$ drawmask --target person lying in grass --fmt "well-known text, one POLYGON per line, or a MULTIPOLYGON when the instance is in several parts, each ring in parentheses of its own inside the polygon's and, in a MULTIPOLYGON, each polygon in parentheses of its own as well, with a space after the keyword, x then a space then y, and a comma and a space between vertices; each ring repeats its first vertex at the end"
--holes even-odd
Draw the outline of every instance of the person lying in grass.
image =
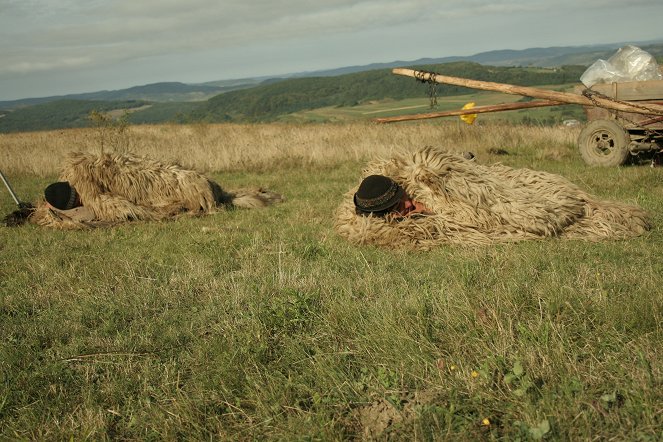
POLYGON ((81 228, 139 220, 163 220, 186 214, 198 215, 215 212, 222 208, 251 208, 264 207, 283 200, 282 195, 259 188, 227 192, 217 183, 198 172, 180 166, 130 154, 109 154, 95 155, 87 153, 76 152, 69 154, 60 176, 60 181, 51 184, 44 190, 44 200, 37 203, 28 221, 44 226, 59 228, 81 228))
POLYGON ((373 161, 364 169, 362 182, 345 194, 344 199, 336 213, 335 229, 343 237, 356 244, 373 244, 390 247, 405 247, 425 249, 444 243, 475 245, 501 243, 550 237, 569 238, 594 241, 611 238, 625 238, 639 235, 650 229, 648 214, 638 206, 599 199, 589 194, 559 175, 527 169, 516 169, 501 165, 480 165, 471 157, 444 152, 427 146, 410 154, 401 154, 389 159, 373 161))

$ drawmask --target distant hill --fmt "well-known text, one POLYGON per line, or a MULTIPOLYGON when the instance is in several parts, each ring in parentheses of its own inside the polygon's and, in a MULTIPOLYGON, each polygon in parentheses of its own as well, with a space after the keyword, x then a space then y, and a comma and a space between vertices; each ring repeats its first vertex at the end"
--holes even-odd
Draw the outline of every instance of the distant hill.
POLYGON ((68 128, 88 127, 93 124, 89 117, 92 111, 101 112, 130 112, 148 105, 147 102, 133 100, 121 102, 114 101, 71 100, 63 99, 29 106, 8 112, 0 113, 0 133, 59 129, 68 128))
POLYGON ((239 80, 226 80, 201 84, 187 84, 179 82, 166 82, 156 83, 119 90, 74 94, 37 98, 32 98, 7 101, 0 101, 0 109, 9 110, 60 100, 120 101, 131 100, 140 100, 154 102, 188 102, 203 101, 218 94, 234 90, 253 87, 259 84, 268 78, 248 78, 239 80))
MULTIPOLYGON (((414 97, 424 97, 428 89, 416 80, 393 75, 390 69, 378 69, 330 77, 310 77, 286 79, 276 83, 260 85, 253 88, 230 92, 213 97, 195 109, 190 116, 190 120, 211 122, 234 121, 250 122, 273 121, 284 115, 304 110, 333 106, 352 106, 374 100, 392 99, 397 100, 414 97)), ((413 65, 414 68, 452 76, 528 86, 575 83, 586 68, 583 66, 565 66, 556 68, 508 67, 490 66, 467 62, 454 62, 437 65, 413 65)), ((437 85, 436 89, 440 96, 460 95, 471 91, 466 88, 450 85, 437 85)))
MULTIPOLYGON (((117 101, 134 100, 142 100, 154 102, 181 102, 204 101, 219 94, 276 82, 291 78, 335 76, 403 66, 444 64, 459 61, 466 61, 495 66, 506 66, 557 67, 567 65, 581 65, 588 66, 600 58, 606 59, 627 43, 612 43, 614 44, 539 48, 532 48, 521 50, 498 50, 484 52, 469 56, 460 56, 433 58, 425 58, 407 61, 397 61, 345 67, 334 69, 294 73, 281 76, 270 76, 212 81, 195 84, 188 84, 177 82, 164 82, 132 87, 127 89, 35 98, 6 101, 0 101, 0 110, 9 110, 31 105, 64 99, 117 101)), ((634 43, 663 62, 663 40, 661 41, 634 43)))
MULTIPOLYGON (((215 81, 198 84, 188 84, 176 82, 156 83, 120 90, 0 102, 0 132, 14 132, 86 126, 92 124, 88 117, 92 110, 124 116, 129 123, 179 123, 235 121, 252 122, 277 120, 290 113, 330 106, 353 106, 370 100, 401 99, 422 96, 422 85, 414 82, 392 74, 390 68, 408 66, 454 76, 528 86, 561 84, 577 82, 587 66, 600 58, 609 58, 621 44, 594 46, 537 48, 516 51, 512 50, 490 51, 467 57, 426 58, 409 62, 401 61, 293 74, 280 77, 264 77, 215 81)), ((663 62, 663 43, 638 45, 663 62)), ((445 95, 468 93, 467 89, 446 85, 438 85, 439 93, 445 95)))
MULTIPOLYGON (((397 100, 414 97, 425 97, 429 88, 416 80, 393 75, 388 68, 329 77, 310 77, 285 79, 275 82, 265 82, 255 87, 219 94, 203 102, 157 103, 140 100, 110 101, 96 100, 60 100, 23 107, 7 112, 0 119, 0 132, 14 132, 90 126, 95 123, 88 118, 92 110, 123 117, 130 124, 152 123, 235 122, 259 122, 274 121, 295 112, 331 106, 353 106, 373 100, 397 100)), ((558 68, 496 67, 467 62, 456 62, 438 65, 421 65, 412 67, 448 75, 529 86, 574 83, 584 70, 585 66, 566 66, 558 68)), ((439 96, 451 96, 471 92, 466 88, 449 85, 436 86, 439 96)))
MULTIPOLYGON (((469 56, 458 56, 435 58, 424 58, 407 61, 400 60, 387 63, 379 63, 300 73, 294 74, 290 77, 321 76, 332 76, 378 69, 387 69, 404 66, 442 64, 460 61, 467 61, 496 66, 508 66, 557 67, 567 65, 580 65, 589 66, 598 59, 607 59, 627 43, 615 43, 611 44, 564 47, 532 48, 521 50, 497 50, 484 52, 469 56)), ((663 41, 634 43, 663 62, 663 41)))

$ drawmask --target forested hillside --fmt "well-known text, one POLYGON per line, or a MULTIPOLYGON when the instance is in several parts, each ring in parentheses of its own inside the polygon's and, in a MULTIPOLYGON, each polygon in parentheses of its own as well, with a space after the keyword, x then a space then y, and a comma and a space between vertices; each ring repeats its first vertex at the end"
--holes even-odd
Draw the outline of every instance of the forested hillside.
MULTIPOLYGON (((568 47, 532 48, 521 50, 496 50, 463 57, 424 58, 414 61, 397 61, 359 66, 352 66, 322 71, 289 74, 284 77, 261 77, 214 81, 198 84, 188 84, 176 82, 150 84, 119 90, 25 99, 0 102, 0 133, 88 126, 91 109, 100 112, 114 111, 113 116, 125 116, 125 121, 133 124, 152 123, 177 123, 235 121, 251 122, 280 120, 292 113, 324 108, 345 106, 342 111, 349 110, 351 106, 372 101, 407 99, 425 97, 426 87, 411 79, 395 77, 390 68, 408 66, 461 77, 530 86, 577 83, 582 72, 597 59, 609 59, 624 42, 604 45, 568 47)), ((638 45, 652 55, 663 65, 663 43, 644 42, 638 45)), ((460 89, 449 86, 437 86, 440 96, 453 96, 464 92, 460 89)))
POLYGON ((116 111, 123 112, 128 112, 147 105, 148 102, 135 100, 123 101, 104 101, 68 100, 55 101, 27 107, 4 113, 0 116, 0 133, 46 130, 68 128, 91 127, 93 123, 90 118, 90 114, 94 111, 101 113, 116 111))
MULTIPOLYGON (((427 87, 414 79, 393 75, 389 69, 385 69, 330 77, 323 77, 291 79, 272 84, 215 96, 193 112, 191 119, 212 122, 235 120, 240 121, 275 121, 279 116, 303 110, 331 106, 352 106, 369 100, 398 99, 423 96, 427 94, 427 87)), ((586 67, 582 66, 566 66, 555 68, 496 67, 466 62, 455 62, 441 65, 414 66, 415 68, 452 76, 528 86, 559 84, 578 82, 586 67)), ((468 88, 448 85, 437 85, 437 94, 446 96, 468 93, 468 88)))
MULTIPOLYGON (((106 112, 116 110, 115 115, 124 117, 128 123, 137 124, 216 122, 232 121, 243 122, 258 122, 275 121, 294 112, 332 106, 352 106, 373 100, 398 99, 427 96, 430 87, 413 79, 392 74, 390 68, 329 77, 310 77, 272 81, 250 88, 223 93, 201 102, 157 103, 140 100, 112 101, 62 100, 25 107, 5 113, 0 119, 0 132, 16 132, 90 126, 94 124, 89 118, 91 111, 106 112)), ((566 84, 578 82, 586 66, 564 66, 557 68, 511 67, 497 67, 468 62, 454 62, 445 64, 413 66, 418 69, 431 71, 446 75, 527 86, 566 84)), ((441 96, 451 96, 467 93, 469 89, 448 85, 436 85, 436 93, 441 96)))

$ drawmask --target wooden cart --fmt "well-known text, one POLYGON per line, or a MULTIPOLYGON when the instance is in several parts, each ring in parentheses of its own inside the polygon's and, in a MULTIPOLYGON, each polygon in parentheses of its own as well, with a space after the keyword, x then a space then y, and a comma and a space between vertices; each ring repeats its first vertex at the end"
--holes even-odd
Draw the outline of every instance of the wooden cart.
MULTIPOLYGON (((630 155, 636 155, 643 152, 661 152, 663 148, 663 116, 652 113, 640 113, 610 110, 603 107, 592 105, 584 106, 588 122, 581 132, 578 138, 578 146, 583 159, 587 164, 601 166, 615 166, 623 164, 630 155)), ((618 101, 625 101, 642 107, 645 112, 649 109, 650 104, 659 105, 663 104, 663 80, 644 81, 602 84, 594 85, 587 96, 591 99, 593 92, 618 101)), ((584 92, 579 88, 578 93, 584 92)))
POLYGON ((663 152, 663 80, 658 80, 601 84, 595 85, 591 88, 579 87, 573 93, 553 91, 528 87, 445 76, 435 73, 402 68, 396 68, 391 71, 395 74, 413 77, 422 82, 441 83, 531 97, 539 100, 523 103, 514 103, 443 112, 375 119, 382 123, 449 116, 473 114, 526 108, 572 104, 582 105, 586 113, 588 122, 579 135, 578 144, 582 158, 587 164, 597 166, 615 166, 623 164, 630 155, 636 155, 643 152, 663 152))

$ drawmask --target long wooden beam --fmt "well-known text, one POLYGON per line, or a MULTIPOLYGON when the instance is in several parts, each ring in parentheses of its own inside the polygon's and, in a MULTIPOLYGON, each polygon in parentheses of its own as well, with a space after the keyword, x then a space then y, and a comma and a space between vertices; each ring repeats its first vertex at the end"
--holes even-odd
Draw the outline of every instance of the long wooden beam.
POLYGON ((544 107, 549 106, 564 105, 568 104, 562 102, 547 100, 534 101, 517 103, 511 103, 483 106, 467 109, 408 115, 390 117, 376 118, 372 120, 379 123, 387 123, 414 120, 428 119, 451 116, 457 116, 484 113, 523 109, 527 108, 544 107))
POLYGON ((561 102, 568 104, 577 104, 587 106, 596 106, 614 110, 634 113, 663 116, 663 106, 649 103, 642 105, 624 101, 618 101, 596 95, 591 99, 583 95, 565 92, 551 91, 535 88, 475 80, 446 76, 434 73, 403 68, 395 68, 391 71, 395 74, 413 77, 423 81, 433 81, 437 83, 454 85, 477 89, 493 91, 561 102))

